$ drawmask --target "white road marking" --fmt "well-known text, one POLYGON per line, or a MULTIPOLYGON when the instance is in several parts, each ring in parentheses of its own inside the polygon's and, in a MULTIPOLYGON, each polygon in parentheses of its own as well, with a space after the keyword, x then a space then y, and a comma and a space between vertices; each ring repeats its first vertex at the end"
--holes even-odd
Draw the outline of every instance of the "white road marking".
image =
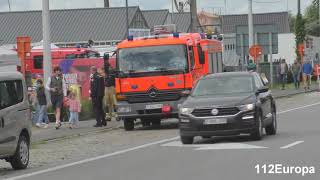
POLYGON ((207 144, 195 144, 185 145, 183 144, 179 141, 174 141, 162 145, 162 146, 167 147, 191 147, 196 149, 194 150, 222 150, 241 149, 257 149, 268 148, 266 147, 258 146, 241 143, 225 143, 207 144))
POLYGON ((278 114, 282 114, 297 110, 303 109, 314 106, 320 105, 320 102, 319 102, 317 103, 316 103, 308 105, 295 108, 283 111, 276 113, 278 114))
POLYGON ((305 141, 296 141, 296 142, 289 144, 280 148, 281 149, 287 149, 291 147, 295 146, 304 142, 305 141))
POLYGON ((226 150, 239 149, 237 150, 242 149, 264 149, 268 147, 265 147, 252 145, 241 143, 225 143, 221 144, 211 144, 204 147, 201 147, 195 150, 226 150))
POLYGON ((179 139, 179 137, 173 137, 175 138, 166 139, 150 143, 135 147, 123 150, 100 156, 83 160, 75 162, 68 164, 63 165, 54 167, 39 171, 26 174, 19 176, 8 178, 4 180, 17 180, 26 178, 46 173, 55 171, 69 167, 73 166, 90 162, 98 160, 107 158, 109 157, 118 155, 123 154, 128 152, 146 148, 151 146, 168 142, 173 141, 179 139))

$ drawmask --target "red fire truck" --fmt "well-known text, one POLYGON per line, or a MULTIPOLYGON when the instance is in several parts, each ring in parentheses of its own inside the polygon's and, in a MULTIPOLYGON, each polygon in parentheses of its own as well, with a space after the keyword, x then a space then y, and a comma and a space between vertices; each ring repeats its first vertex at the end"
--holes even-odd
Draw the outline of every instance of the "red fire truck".
MULTIPOLYGON (((104 62, 99 53, 93 50, 85 48, 57 48, 51 50, 52 67, 60 67, 68 86, 75 84, 81 87, 81 97, 89 97, 90 79, 90 67, 95 66, 98 68, 102 68, 104 62)), ((26 73, 31 75, 32 82, 34 82, 36 79, 43 78, 43 49, 35 49, 26 54, 25 58, 23 59, 24 69, 26 73)), ((115 57, 109 60, 112 66, 115 66, 115 57)))
POLYGON ((117 105, 118 117, 124 121, 124 126, 126 130, 134 130, 134 120, 141 119, 143 125, 147 126, 151 124, 156 125, 160 125, 162 119, 174 117, 178 117, 178 106, 184 101, 191 91, 192 88, 199 78, 208 73, 215 73, 223 71, 222 54, 222 44, 219 40, 205 39, 204 35, 198 33, 182 34, 176 33, 168 35, 158 35, 150 37, 133 39, 132 36, 117 45, 117 67, 118 75, 116 81, 117 105))

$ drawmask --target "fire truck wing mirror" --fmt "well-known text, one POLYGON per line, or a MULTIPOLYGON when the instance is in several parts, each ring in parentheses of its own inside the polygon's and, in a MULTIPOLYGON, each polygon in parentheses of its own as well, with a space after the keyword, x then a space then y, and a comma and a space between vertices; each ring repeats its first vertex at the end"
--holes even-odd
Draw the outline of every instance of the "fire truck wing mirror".
POLYGON ((192 46, 188 46, 189 51, 192 51, 192 46))

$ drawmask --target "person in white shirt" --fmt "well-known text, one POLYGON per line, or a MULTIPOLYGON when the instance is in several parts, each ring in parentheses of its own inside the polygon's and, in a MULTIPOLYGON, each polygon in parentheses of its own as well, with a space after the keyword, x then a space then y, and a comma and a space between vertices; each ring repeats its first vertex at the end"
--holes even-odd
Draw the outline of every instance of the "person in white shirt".
POLYGON ((51 101, 52 105, 55 110, 56 124, 56 129, 59 129, 61 126, 61 110, 63 106, 63 101, 65 96, 66 97, 67 96, 67 92, 66 83, 61 72, 61 70, 59 67, 55 67, 53 73, 54 74, 50 77, 49 77, 46 85, 46 89, 50 92, 51 97, 51 101))

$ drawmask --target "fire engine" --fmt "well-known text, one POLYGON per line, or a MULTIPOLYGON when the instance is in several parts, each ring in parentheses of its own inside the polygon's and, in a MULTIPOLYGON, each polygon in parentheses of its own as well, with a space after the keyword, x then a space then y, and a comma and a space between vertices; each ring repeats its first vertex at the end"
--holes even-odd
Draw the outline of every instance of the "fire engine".
MULTIPOLYGON (((60 67, 65 78, 67 86, 76 85, 81 88, 81 97, 89 97, 90 81, 90 67, 95 66, 98 68, 103 68, 104 62, 99 53, 96 51, 85 48, 56 48, 51 50, 52 67, 60 67)), ((27 54, 23 60, 24 70, 26 74, 31 74, 31 79, 33 83, 36 79, 43 78, 43 49, 31 49, 31 51, 27 54)), ((115 57, 109 60, 112 66, 115 66, 115 57)))
POLYGON ((222 53, 222 44, 219 40, 207 39, 204 34, 194 33, 179 34, 175 33, 172 34, 150 36, 152 37, 136 38, 130 37, 117 45, 117 52, 116 67, 117 71, 116 86, 117 107, 118 117, 124 121, 125 130, 134 130, 134 120, 140 119, 143 126, 156 125, 160 125, 162 119, 173 118, 178 118, 178 107, 187 97, 190 93, 194 85, 200 77, 209 73, 223 72, 222 53))

